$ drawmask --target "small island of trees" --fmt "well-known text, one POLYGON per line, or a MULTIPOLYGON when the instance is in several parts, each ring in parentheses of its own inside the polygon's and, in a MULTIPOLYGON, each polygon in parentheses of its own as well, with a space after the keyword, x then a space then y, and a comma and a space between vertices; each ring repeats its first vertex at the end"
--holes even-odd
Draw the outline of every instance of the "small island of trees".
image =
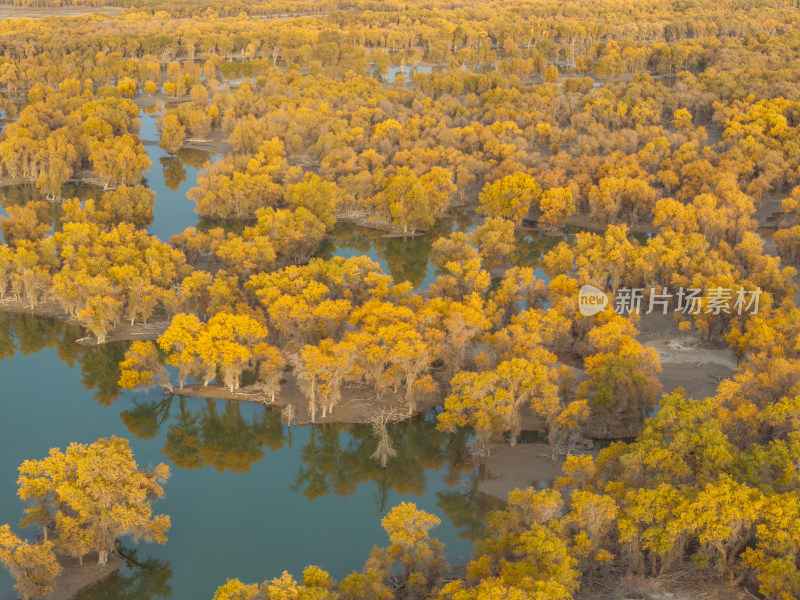
POLYGON ((96 556, 98 564, 105 565, 118 540, 125 537, 165 543, 171 520, 165 515, 153 515, 150 503, 164 495, 162 485, 169 477, 169 468, 163 462, 150 471, 140 470, 134 459, 128 440, 112 437, 88 445, 73 443, 64 451, 55 448, 42 460, 27 460, 19 467, 18 496, 29 505, 21 522, 20 527, 34 525, 41 529, 38 541, 21 540, 7 524, 0 527, 0 560, 17 579, 16 588, 25 600, 44 596, 53 589, 54 580, 63 570, 58 558, 70 557, 83 562, 87 555, 96 556))

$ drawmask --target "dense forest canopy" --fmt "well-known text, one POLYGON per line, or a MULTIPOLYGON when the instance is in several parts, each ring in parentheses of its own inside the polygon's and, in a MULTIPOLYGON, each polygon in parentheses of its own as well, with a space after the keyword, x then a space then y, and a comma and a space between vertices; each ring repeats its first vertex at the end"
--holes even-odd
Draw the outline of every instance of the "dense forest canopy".
MULTIPOLYGON (((1 184, 34 186, 38 197, 15 202, 4 194, 0 256, 0 309, 52 315, 83 325, 97 345, 115 339, 130 342, 120 361, 119 387, 159 386, 181 396, 214 394, 262 403, 288 424, 335 420, 361 399, 356 418, 372 427, 380 469, 395 458, 390 426, 435 406, 438 433, 469 431, 476 461, 507 440, 515 448, 528 422, 547 432, 551 459, 564 465, 555 490, 513 490, 504 509, 489 516, 466 571, 449 568, 440 542, 428 534, 440 519, 403 502, 382 519, 391 545, 373 550, 363 570, 336 583, 319 566, 258 585, 223 581, 214 599, 309 598, 553 599, 589 597, 595 589, 684 572, 780 600, 800 596, 800 362, 796 297, 800 243, 800 10, 795 1, 665 2, 514 0, 502 2, 289 1, 241 3, 139 0, 111 3, 120 13, 30 18, 25 8, 99 7, 105 2, 16 2, 21 17, 0 22, 1 184), (158 113, 161 148, 172 156, 186 148, 216 148, 225 155, 206 164, 188 196, 203 221, 166 241, 147 233, 158 199, 143 177, 152 164, 140 136, 140 110, 158 113), (386 272, 369 256, 323 257, 320 250, 342 221, 372 228, 396 240, 430 237, 423 259, 435 274, 426 290, 386 272), (729 374, 696 399, 663 378, 664 351, 648 341, 654 331, 734 358, 729 374), (613 296, 636 288, 650 307, 669 290, 694 289, 700 299, 694 310, 671 310, 664 326, 648 315, 608 307, 589 316, 579 310, 579 289, 590 285, 613 296), (553 240, 524 263, 519 240, 533 230, 553 240), (588 438, 624 438, 596 454, 579 452, 588 438), (64 192, 75 181, 96 187, 96 195, 82 200, 64 192), (476 220, 473 228, 444 227, 457 208, 476 220), (303 403, 287 403, 280 394, 289 377, 301 391, 303 403), (760 298, 737 312, 735 295, 760 298)), ((23 476, 46 467, 53 472, 21 497, 34 503, 25 517, 55 539, 29 543, 0 528, 0 554, 28 598, 48 592, 59 569, 56 555, 108 554, 116 537, 138 530, 161 541, 164 527, 121 528, 97 541, 91 519, 71 504, 56 456, 21 466, 23 476)), ((111 442, 135 472, 124 440, 111 442)))

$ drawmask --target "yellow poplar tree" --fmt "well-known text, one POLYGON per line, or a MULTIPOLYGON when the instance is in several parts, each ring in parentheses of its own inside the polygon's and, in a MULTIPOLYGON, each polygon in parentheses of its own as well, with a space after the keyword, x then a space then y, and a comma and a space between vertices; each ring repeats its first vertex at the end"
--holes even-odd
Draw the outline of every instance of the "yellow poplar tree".
POLYGON ((265 339, 268 334, 267 328, 248 315, 235 315, 227 313, 218 313, 212 317, 200 331, 196 339, 197 352, 205 368, 204 385, 208 384, 215 376, 217 367, 221 368, 225 386, 234 392, 239 386, 242 372, 255 360, 254 347, 265 339))
POLYGON ((563 225, 567 218, 571 216, 575 211, 575 206, 573 196, 569 188, 565 187, 547 189, 541 196, 539 205, 542 214, 538 222, 538 226, 546 230, 553 230, 563 225))
POLYGON ((64 453, 54 448, 43 461, 28 460, 20 466, 19 491, 20 497, 33 502, 35 511, 28 513, 28 520, 35 515, 38 520, 43 513, 42 505, 53 511, 55 519, 55 537, 58 545, 71 554, 79 557, 88 549, 98 552, 98 564, 105 564, 118 539, 125 536, 164 543, 170 524, 169 516, 152 514, 151 501, 164 496, 161 484, 169 478, 169 467, 161 463, 151 471, 140 471, 127 440, 113 436, 108 439, 102 438, 91 445, 72 443, 64 453))
POLYGON ((15 588, 22 594, 23 600, 44 596, 53 590, 53 582, 62 569, 53 552, 53 543, 48 541, 32 544, 26 540, 22 540, 11 531, 9 525, 0 525, 0 560, 9 570, 16 580, 15 588))
POLYGON ((196 350, 196 339, 202 327, 200 320, 193 314, 180 313, 174 316, 168 328, 158 339, 158 346, 167 354, 165 363, 179 369, 179 389, 183 389, 186 376, 191 374, 198 366, 198 360, 196 350))
POLYGON ((518 227, 528 213, 533 203, 538 200, 542 193, 541 188, 533 177, 521 172, 517 172, 487 184, 480 193, 479 199, 480 203, 479 212, 486 214, 491 217, 502 217, 513 221, 518 227))

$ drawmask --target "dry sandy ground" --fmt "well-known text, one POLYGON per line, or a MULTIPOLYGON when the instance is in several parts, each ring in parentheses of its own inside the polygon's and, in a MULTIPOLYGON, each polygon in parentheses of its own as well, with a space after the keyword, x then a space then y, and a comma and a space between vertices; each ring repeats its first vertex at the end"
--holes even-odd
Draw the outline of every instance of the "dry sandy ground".
MULTIPOLYGON (((678 331, 677 326, 671 316, 652 315, 643 318, 639 324, 642 333, 638 336, 640 342, 655 349, 659 356, 662 368, 659 378, 663 386, 663 393, 669 393, 681 386, 689 397, 702 398, 714 395, 721 380, 732 375, 736 367, 736 358, 729 348, 704 342, 696 335, 685 335, 678 331)), ((531 486, 540 487, 562 475, 563 460, 551 461, 549 444, 519 444, 513 448, 506 444, 499 444, 492 447, 490 456, 483 460, 489 474, 488 478, 479 484, 481 491, 504 500, 510 490, 531 486)), ((523 430, 542 430, 542 425, 532 414, 523 413, 523 430)), ((690 596, 674 595, 661 597, 681 600, 690 596)), ((583 379, 583 374, 576 370, 577 380, 583 379)), ((699 598, 716 598, 711 596, 693 596, 699 598)))
POLYGON ((35 307, 31 308, 27 302, 21 299, 7 297, 0 300, 0 312, 6 312, 26 314, 34 314, 40 316, 56 319, 69 323, 69 315, 63 311, 57 303, 53 302, 38 303, 35 307))
POLYGON ((115 554, 109 555, 107 565, 101 566, 96 563, 96 554, 84 557, 84 565, 81 567, 77 559, 62 558, 61 563, 64 570, 57 578, 52 592, 42 600, 70 600, 81 590, 92 584, 107 578, 122 566, 122 559, 115 554))
MULTIPOLYGON (((323 418, 321 406, 317 410, 314 423, 318 424, 329 423, 369 423, 370 417, 377 415, 384 411, 393 411, 396 421, 407 417, 404 400, 394 396, 390 390, 386 392, 381 402, 375 402, 372 386, 343 386, 341 399, 336 405, 333 412, 323 418)), ((189 397, 236 400, 264 404, 268 404, 268 398, 262 390, 254 386, 243 387, 233 392, 217 384, 204 385, 200 384, 186 384, 182 390, 175 389, 175 394, 189 397)), ((284 375, 280 391, 276 394, 275 405, 281 408, 291 403, 295 410, 294 425, 306 425, 311 423, 308 400, 298 387, 296 379, 288 370, 284 375)), ((434 396, 427 399, 418 401, 414 413, 419 414, 441 404, 441 400, 434 396)))
POLYGON ((758 597, 741 587, 732 587, 710 577, 707 573, 700 572, 687 565, 685 571, 677 570, 667 575, 656 577, 627 577, 623 575, 618 578, 595 583, 594 586, 584 585, 577 595, 580 600, 754 600, 758 597))
MULTIPOLYGON (((697 335, 685 335, 678 331, 676 323, 671 316, 651 315, 641 318, 639 341, 655 349, 661 360, 662 371, 659 375, 665 394, 681 386, 689 397, 700 398, 715 394, 720 381, 734 373, 736 361, 732 351, 723 345, 714 345, 701 341, 697 335)), ((504 500, 512 489, 549 485, 562 474, 562 460, 550 461, 550 447, 546 444, 522 443, 513 448, 506 444, 496 444, 483 462, 487 467, 488 478, 480 484, 481 491, 504 500)), ((365 423, 369 416, 402 403, 398 398, 392 402, 388 399, 379 405, 370 401, 372 390, 366 386, 344 388, 341 400, 333 414, 323 418, 318 411, 316 422, 365 423)), ((187 396, 237 400, 263 403, 265 399, 263 392, 255 388, 244 388, 232 393, 218 385, 205 386, 195 384, 187 385, 181 393, 187 396)), ((291 374, 287 372, 276 401, 278 406, 295 405, 295 423, 304 424, 310 422, 308 403, 291 374)), ((155 322, 148 326, 124 328, 108 339, 155 339, 163 330, 167 323, 155 322)), ((64 318, 57 306, 40 306, 33 311, 25 309, 20 301, 0 301, 0 309, 34 312, 64 318)), ((543 424, 528 410, 522 414, 523 431, 543 430, 543 424)), ((435 397, 416 406, 419 413, 441 403, 435 397)), ((583 373, 576 369, 576 380, 583 380, 583 373)), ((92 343, 94 338, 82 338, 81 343, 92 343)))
POLYGON ((758 222, 759 226, 758 232, 761 236, 764 242, 764 251, 768 254, 774 256, 778 255, 776 244, 774 242, 774 233, 780 226, 783 219, 784 215, 781 203, 782 199, 779 195, 773 192, 765 196, 756 212, 755 217, 758 222))
POLYGON ((488 477, 479 483, 480 491, 498 498, 505 500, 509 492, 514 489, 523 489, 531 486, 535 488, 552 487, 554 480, 563 474, 562 469, 563 461, 550 461, 550 445, 538 443, 524 443, 512 447, 508 444, 499 444, 492 447, 490 455, 481 461, 487 468, 488 477))
POLYGON ((700 398, 714 395, 721 380, 731 376, 736 368, 736 358, 732 351, 723 343, 710 343, 701 340, 697 332, 681 333, 671 315, 650 315, 642 318, 639 324, 641 332, 638 338, 642 344, 652 347, 659 353, 662 369, 659 378, 663 386, 663 393, 669 393, 682 386, 689 397, 700 398))
POLYGON ((681 386, 688 396, 694 398, 702 398, 714 395, 720 382, 732 375, 736 367, 735 357, 730 349, 706 349, 697 337, 680 337, 651 342, 647 344, 658 352, 661 360, 662 371, 659 377, 666 394, 681 386))

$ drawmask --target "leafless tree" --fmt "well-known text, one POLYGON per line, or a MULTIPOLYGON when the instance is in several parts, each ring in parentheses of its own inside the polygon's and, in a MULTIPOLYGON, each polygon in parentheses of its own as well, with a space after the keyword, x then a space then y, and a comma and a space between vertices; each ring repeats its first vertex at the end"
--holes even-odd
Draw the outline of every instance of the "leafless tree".
POLYGON ((368 410, 368 421, 371 426, 373 435, 378 439, 378 444, 376 449, 371 458, 379 460, 382 468, 386 468, 389 458, 396 456, 397 452, 393 447, 391 438, 388 429, 389 425, 403 420, 408 417, 402 414, 402 411, 395 408, 374 405, 370 403, 368 410))

